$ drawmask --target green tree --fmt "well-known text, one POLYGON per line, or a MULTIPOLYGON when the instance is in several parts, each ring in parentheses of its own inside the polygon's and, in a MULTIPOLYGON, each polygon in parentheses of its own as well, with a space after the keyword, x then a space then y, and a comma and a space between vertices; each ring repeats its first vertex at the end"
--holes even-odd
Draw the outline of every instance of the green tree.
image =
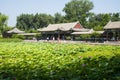
POLYGON ((32 23, 33 25, 32 21, 33 23, 33 19, 34 15, 32 14, 21 14, 21 15, 17 17, 17 25, 16 23, 17 28, 20 28, 18 29, 24 30, 35 29, 35 27, 33 27, 32 23))
POLYGON ((4 15, 5 14, 0 13, 0 35, 2 35, 2 38, 4 33, 7 29, 7 24, 8 16, 4 15))
POLYGON ((98 30, 103 30, 103 28, 110 20, 110 16, 111 18, 110 14, 106 13, 107 14, 95 14, 97 15, 93 14, 93 15, 89 17, 88 24, 88 28, 93 28, 95 30, 100 31, 98 30))
POLYGON ((54 17, 50 15, 46 14, 39 14, 39 21, 40 19, 39 24, 40 22, 39 28, 42 28, 48 26, 48 24, 50 24, 54 23, 54 17))
POLYGON ((66 22, 64 20, 64 16, 63 16, 59 13, 55 13, 54 17, 55 23, 61 23, 66 22))
POLYGON ((120 21, 120 13, 113 13, 111 16, 111 21, 120 21))
POLYGON ((95 31, 103 31, 104 29, 102 26, 98 25, 93 28, 95 31))
POLYGON ((84 34, 80 35, 81 38, 82 39, 87 41, 87 39, 91 37, 90 34, 84 34))
POLYGON ((98 38, 102 35, 96 32, 93 32, 91 35, 91 37, 94 39, 92 40, 96 42, 96 38, 98 38))
POLYGON ((21 14, 21 15, 17 17, 17 25, 16 23, 17 28, 21 29, 22 30, 28 31, 34 29, 32 30, 37 30, 38 28, 42 28, 47 26, 48 24, 53 23, 54 23, 54 17, 50 15, 46 14, 38 14, 38 13, 34 15, 32 14, 21 14))
POLYGON ((93 9, 93 3, 91 1, 87 0, 72 0, 66 4, 63 10, 66 14, 65 17, 65 18, 70 21, 79 21, 82 25, 86 25, 86 21, 88 17, 90 14, 90 12, 89 11, 93 9))

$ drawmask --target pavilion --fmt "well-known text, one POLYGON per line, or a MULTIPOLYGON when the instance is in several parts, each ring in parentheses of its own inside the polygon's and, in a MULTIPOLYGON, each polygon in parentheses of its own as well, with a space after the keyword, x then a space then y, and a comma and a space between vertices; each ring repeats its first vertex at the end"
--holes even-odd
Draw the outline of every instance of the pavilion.
POLYGON ((112 21, 108 22, 106 26, 104 28, 106 35, 107 40, 113 40, 117 41, 120 40, 120 21, 110 22, 112 21))
POLYGON ((22 31, 15 27, 14 29, 7 31, 7 35, 6 33, 7 37, 12 37, 13 34, 22 34, 26 32, 22 31))
POLYGON ((19 28, 15 28, 9 31, 7 31, 7 33, 11 33, 18 34, 25 33, 25 32, 18 29, 19 28))
POLYGON ((56 39, 64 39, 69 36, 70 37, 73 35, 70 33, 77 32, 86 32, 90 30, 91 29, 86 29, 77 21, 78 22, 67 23, 53 24, 49 24, 47 27, 40 29, 37 30, 40 31, 42 35, 43 39, 46 39, 48 36, 50 40, 51 39, 54 37, 56 39))
POLYGON ((25 31, 22 31, 15 27, 14 29, 7 31, 7 35, 8 37, 12 37, 13 34, 21 35, 25 37, 27 39, 31 39, 29 38, 33 39, 31 38, 36 37, 34 36, 38 34, 36 33, 25 33, 25 31))

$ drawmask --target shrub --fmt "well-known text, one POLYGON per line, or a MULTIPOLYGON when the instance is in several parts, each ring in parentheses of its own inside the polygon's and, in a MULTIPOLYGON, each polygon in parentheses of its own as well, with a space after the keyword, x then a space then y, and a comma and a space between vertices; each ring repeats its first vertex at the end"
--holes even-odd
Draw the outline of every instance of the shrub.
POLYGON ((90 34, 83 34, 79 37, 82 37, 80 38, 84 40, 90 38, 90 34))
POLYGON ((103 31, 104 29, 102 26, 98 25, 99 26, 95 26, 94 29, 96 31, 103 31))
POLYGON ((25 31, 28 33, 37 33, 39 31, 32 29, 30 29, 25 31))
POLYGON ((22 40, 21 39, 11 38, 0 38, 0 42, 21 42, 22 40))
POLYGON ((41 38, 41 34, 39 33, 38 32, 35 36, 36 39, 40 39, 41 38))
POLYGON ((71 40, 71 36, 66 36, 66 40, 71 40))
POLYGON ((25 39, 25 36, 23 35, 14 34, 13 33, 12 38, 14 38, 23 39, 21 40, 25 39))

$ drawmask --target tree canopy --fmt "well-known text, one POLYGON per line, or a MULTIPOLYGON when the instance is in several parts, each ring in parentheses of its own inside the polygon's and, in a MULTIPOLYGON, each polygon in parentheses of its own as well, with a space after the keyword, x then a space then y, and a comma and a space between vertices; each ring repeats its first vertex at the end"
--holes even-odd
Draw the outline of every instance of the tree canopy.
MULTIPOLYGON (((28 14, 22 14, 18 16, 17 15, 17 20, 16 27, 22 30, 29 32, 33 32, 33 31, 38 29, 41 28, 46 27, 49 25, 47 24, 59 23, 74 22, 79 21, 82 26, 83 24, 83 27, 89 28, 93 28, 95 30, 103 30, 103 27, 110 21, 120 21, 120 13, 104 13, 96 14, 90 11, 92 10, 94 6, 92 1, 88 0, 71 0, 70 2, 66 3, 64 9, 63 7, 63 12, 65 12, 65 15, 61 15, 63 14, 56 12, 53 16, 49 14, 44 13, 28 14)), ((0 33, 4 32, 5 28, 7 24, 8 16, 5 15, 0 13, 0 33)))
POLYGON ((50 23, 54 23, 54 19, 53 16, 45 14, 38 14, 38 13, 34 15, 32 14, 21 14, 21 15, 17 17, 17 22, 16 27, 22 30, 32 30, 30 29, 36 30, 36 29, 45 27, 50 23))
POLYGON ((93 28, 95 30, 103 30, 103 27, 110 21, 120 21, 120 13, 112 13, 114 14, 110 13, 102 13, 98 14, 93 14, 90 16, 89 17, 87 24, 87 28, 93 28))
POLYGON ((42 28, 48 26, 48 24, 56 23, 60 23, 73 22, 79 21, 83 27, 89 28, 93 28, 95 30, 103 30, 103 27, 110 21, 120 21, 120 13, 104 13, 96 14, 90 11, 92 10, 94 6, 92 1, 88 0, 71 0, 70 2, 66 3, 64 9, 63 7, 63 12, 65 12, 65 15, 61 15, 63 14, 57 12, 57 13, 54 14, 54 16, 44 13, 45 14, 38 13, 40 14, 36 13, 35 15, 31 14, 21 14, 21 15, 17 17, 17 25, 16 23, 17 28, 21 29, 22 30, 30 31, 31 32, 33 30, 37 30, 35 29, 42 28))
POLYGON ((60 13, 56 12, 58 13, 55 13, 54 18, 55 23, 61 23, 65 22, 64 19, 64 15, 63 17, 60 13))
POLYGON ((111 21, 120 21, 120 13, 114 13, 112 14, 111 15, 111 21))
POLYGON ((66 4, 63 10, 66 14, 65 17, 67 20, 72 21, 78 21, 83 25, 87 25, 85 24, 87 19, 90 14, 90 10, 92 10, 94 6, 92 2, 88 0, 72 0, 66 4))
POLYGON ((8 16, 4 15, 5 14, 0 13, 0 33, 2 36, 7 27, 7 24, 8 16))

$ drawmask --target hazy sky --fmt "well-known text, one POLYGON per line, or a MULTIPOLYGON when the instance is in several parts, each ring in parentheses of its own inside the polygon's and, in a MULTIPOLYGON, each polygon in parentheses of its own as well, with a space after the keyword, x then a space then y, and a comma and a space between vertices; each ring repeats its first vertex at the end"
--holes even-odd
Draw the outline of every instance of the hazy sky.
MULTIPOLYGON (((0 12, 9 16, 8 25, 11 26, 15 26, 16 22, 16 20, 17 16, 18 16, 23 13, 26 14, 26 13, 31 14, 41 13, 45 13, 53 15, 57 12, 62 13, 60 14, 65 14, 62 11, 62 9, 66 6, 64 5, 70 1, 72 0, 0 0, 0 12)), ((94 7, 92 11, 93 12, 97 14, 100 13, 113 13, 120 12, 120 0, 90 0, 93 1, 94 7)))

